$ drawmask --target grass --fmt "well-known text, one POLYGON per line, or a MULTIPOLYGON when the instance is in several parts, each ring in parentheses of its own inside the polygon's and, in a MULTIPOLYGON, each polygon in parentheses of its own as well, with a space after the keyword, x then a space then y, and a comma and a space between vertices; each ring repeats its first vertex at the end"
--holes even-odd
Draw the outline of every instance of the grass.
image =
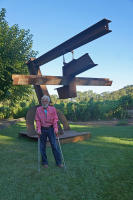
POLYGON ((75 200, 132 200, 133 198, 133 143, 133 126, 90 126, 71 125, 71 129, 79 131, 89 131, 92 135, 91 139, 76 143, 62 144, 62 148, 67 167, 67 173, 62 169, 56 168, 54 160, 50 147, 47 148, 47 153, 49 161, 49 168, 45 169, 41 168, 40 174, 37 170, 37 142, 26 138, 19 138, 18 135, 19 130, 25 129, 25 122, 21 122, 0 131, 0 200, 75 200))

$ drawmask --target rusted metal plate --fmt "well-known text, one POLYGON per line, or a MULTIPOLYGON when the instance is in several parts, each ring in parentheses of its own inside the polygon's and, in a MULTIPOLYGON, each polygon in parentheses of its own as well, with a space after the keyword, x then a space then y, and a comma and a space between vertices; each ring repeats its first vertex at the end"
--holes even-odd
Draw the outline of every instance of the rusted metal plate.
MULTIPOLYGON (((44 94, 50 96, 46 86, 45 84, 41 85, 34 85, 34 88, 39 102, 41 105, 41 98, 44 94)), ((29 73, 35 75, 41 75, 41 72, 39 66, 37 66, 33 63, 30 62, 30 61, 34 61, 34 58, 32 58, 29 60, 29 62, 27 62, 29 73)))
POLYGON ((33 106, 35 107, 31 107, 28 111, 26 115, 26 123, 28 135, 35 135, 36 134, 34 122, 36 110, 38 106, 33 106))
POLYGON ((44 85, 42 84, 47 85, 62 85, 64 84, 63 79, 63 77, 59 76, 50 76, 34 75, 19 75, 13 74, 12 77, 14 86, 15 85, 31 85, 29 84, 34 85, 44 85))
POLYGON ((64 42, 58 46, 49 51, 36 59, 32 61, 31 59, 31 62, 36 66, 40 66, 60 56, 72 51, 73 50, 81 46, 98 38, 112 31, 111 30, 109 30, 108 22, 109 24, 111 21, 107 19, 103 19, 85 30, 76 35, 68 40, 64 42))
MULTIPOLYGON (((69 82, 64 77, 60 76, 51 76, 33 75, 14 75, 16 74, 12 75, 13 83, 15 85, 30 85, 28 84, 37 85, 65 85, 65 86, 69 84, 69 82)), ((113 82, 106 78, 88 78, 80 77, 76 77, 72 79, 75 81, 76 85, 83 85, 90 86, 111 86, 112 83, 113 82)))
MULTIPOLYGON (((58 109, 56 109, 59 120, 59 124, 60 122, 63 126, 63 129, 66 130, 70 130, 70 127, 68 122, 65 116, 62 111, 61 111, 58 109)), ((58 127, 59 129, 59 125, 58 123, 58 127)))
POLYGON ((76 77, 74 80, 76 81, 76 85, 80 85, 79 86, 81 85, 88 86, 111 86, 112 85, 112 81, 107 78, 88 78, 76 77))
POLYGON ((86 52, 86 54, 77 59, 75 59, 68 63, 63 66, 63 76, 69 77, 73 77, 87 70, 92 68, 93 67, 97 65, 98 64, 94 64, 94 63, 88 54, 86 52))
POLYGON ((57 87, 57 91, 60 99, 73 98, 77 96, 76 89, 76 84, 73 80, 72 82, 69 83, 71 84, 58 88, 57 87))
MULTIPOLYGON (((64 131, 64 134, 63 135, 59 135, 60 140, 61 144, 66 143, 73 143, 81 141, 90 139, 91 137, 91 133, 87 132, 77 132, 73 130, 69 130, 71 131, 64 131)), ((36 140, 37 142, 38 136, 36 135, 28 135, 28 133, 26 132, 22 131, 18 134, 23 137, 27 137, 33 140, 36 140)), ((50 145, 49 141, 47 139, 47 145, 50 145)), ((56 139, 57 141, 57 138, 56 139)))

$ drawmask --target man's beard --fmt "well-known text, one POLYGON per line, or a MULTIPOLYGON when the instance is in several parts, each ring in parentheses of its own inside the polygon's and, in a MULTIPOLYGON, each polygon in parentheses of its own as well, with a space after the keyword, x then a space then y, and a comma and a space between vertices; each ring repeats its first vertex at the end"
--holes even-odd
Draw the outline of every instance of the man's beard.
POLYGON ((49 104, 44 104, 46 105, 42 104, 43 108, 47 108, 49 104))

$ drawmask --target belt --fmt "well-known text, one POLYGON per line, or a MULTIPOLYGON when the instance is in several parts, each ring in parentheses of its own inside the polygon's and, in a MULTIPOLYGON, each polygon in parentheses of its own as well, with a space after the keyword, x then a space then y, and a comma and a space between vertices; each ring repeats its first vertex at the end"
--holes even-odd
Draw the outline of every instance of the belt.
POLYGON ((51 126, 47 127, 40 126, 44 129, 47 130, 54 127, 53 126, 52 124, 51 126))

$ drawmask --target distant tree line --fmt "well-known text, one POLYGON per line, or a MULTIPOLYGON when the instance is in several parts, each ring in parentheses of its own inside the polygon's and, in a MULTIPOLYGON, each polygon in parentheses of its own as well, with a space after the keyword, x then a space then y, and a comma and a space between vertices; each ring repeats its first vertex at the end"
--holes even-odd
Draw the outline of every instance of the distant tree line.
POLYGON ((97 95, 91 91, 90 94, 88 90, 88 92, 81 92, 78 94, 80 94, 73 102, 72 98, 71 101, 67 102, 59 102, 58 99, 56 104, 55 102, 55 107, 59 109, 64 113, 68 120, 75 121, 79 121, 100 120, 120 119, 124 119, 128 117, 128 113, 127 110, 133 108, 133 86, 129 86, 120 90, 110 93, 99 94, 97 95), (88 97, 86 94, 88 93, 88 97))
MULTIPOLYGON (((114 92, 101 94, 97 94, 92 92, 93 91, 82 92, 78 92, 78 96, 74 99, 70 99, 60 100, 57 95, 51 95, 51 99, 54 106, 58 109, 62 111, 68 120, 75 121, 79 121, 100 120, 108 120, 116 118, 117 119, 124 119, 128 117, 128 113, 127 110, 129 109, 133 109, 133 85, 131 85, 114 92)), ((32 88, 32 92, 28 95, 28 101, 27 98, 26 98, 16 102, 16 104, 11 105, 10 100, 6 100, 6 104, 2 100, 0 103, 0 119, 7 118, 16 118, 25 117, 27 112, 29 108, 33 106, 38 105, 38 101, 34 90, 32 88)))

